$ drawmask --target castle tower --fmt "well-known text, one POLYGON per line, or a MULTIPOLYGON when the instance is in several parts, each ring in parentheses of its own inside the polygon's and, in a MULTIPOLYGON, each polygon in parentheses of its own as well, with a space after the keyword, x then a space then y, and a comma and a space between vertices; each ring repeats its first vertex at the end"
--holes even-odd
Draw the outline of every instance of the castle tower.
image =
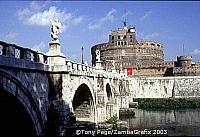
POLYGON ((132 27, 127 28, 127 25, 125 21, 124 24, 124 29, 114 30, 113 30, 109 36, 109 45, 125 46, 129 45, 133 45, 137 43, 136 37, 135 26, 130 26, 132 27))
POLYGON ((177 56, 178 67, 187 67, 191 66, 192 62, 192 56, 177 56))

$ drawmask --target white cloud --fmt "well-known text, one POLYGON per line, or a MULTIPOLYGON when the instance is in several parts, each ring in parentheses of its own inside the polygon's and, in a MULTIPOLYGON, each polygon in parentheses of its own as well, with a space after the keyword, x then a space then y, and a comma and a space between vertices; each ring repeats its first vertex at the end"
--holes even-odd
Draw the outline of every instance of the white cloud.
POLYGON ((160 35, 159 34, 158 32, 154 32, 150 34, 149 34, 144 37, 144 39, 151 39, 156 37, 160 35))
POLYGON ((0 34, 0 38, 1 40, 6 41, 12 43, 17 43, 17 38, 19 35, 19 33, 15 32, 10 32, 6 33, 2 33, 0 34))
POLYGON ((152 11, 151 10, 147 12, 139 19, 142 21, 144 20, 152 15, 152 11))
POLYGON ((191 54, 198 55, 200 55, 200 49, 196 49, 192 51, 191 54))
POLYGON ((70 26, 74 24, 75 25, 76 25, 82 22, 83 18, 83 16, 75 16, 71 14, 73 13, 68 13, 64 10, 61 10, 59 9, 55 6, 50 6, 49 8, 45 8, 46 6, 46 4, 40 4, 37 2, 31 2, 28 8, 26 8, 18 10, 16 15, 20 21, 21 20, 24 24, 28 25, 37 26, 50 26, 50 20, 57 19, 61 22, 62 26, 61 28, 63 32, 70 26))
POLYGON ((41 41, 43 42, 38 43, 40 44, 35 44, 32 49, 38 51, 44 51, 45 49, 46 48, 47 48, 45 44, 45 42, 41 41))
POLYGON ((38 2, 34 1, 32 1, 29 6, 29 7, 23 9, 19 9, 16 14, 16 16, 17 16, 19 20, 21 20, 25 23, 27 18, 33 14, 37 12, 42 9, 45 5, 46 4, 40 4, 42 3, 38 4, 38 2))
POLYGON ((99 28, 105 23, 109 21, 113 21, 114 17, 114 15, 112 14, 116 13, 116 10, 115 9, 111 9, 106 15, 106 16, 99 19, 97 19, 92 22, 88 24, 88 29, 93 30, 99 28))
POLYGON ((78 24, 82 22, 83 18, 83 16, 78 16, 80 17, 74 18, 73 22, 76 24, 78 24))
POLYGON ((4 36, 6 37, 4 38, 11 40, 15 39, 19 34, 20 33, 14 32, 10 32, 4 36))
POLYGON ((18 10, 16 14, 19 20, 23 20, 27 17, 25 16, 29 16, 31 13, 31 11, 29 9, 25 8, 26 9, 22 9, 18 10))
POLYGON ((41 5, 42 4, 38 4, 38 2, 34 1, 33 0, 30 4, 30 8, 33 10, 39 10, 46 5, 43 4, 41 5))
POLYGON ((27 24, 31 25, 40 26, 49 26, 50 24, 50 20, 57 19, 61 22, 65 22, 66 20, 70 20, 72 18, 72 14, 70 13, 66 13, 63 11, 57 10, 57 8, 53 6, 49 8, 49 9, 42 12, 39 12, 34 14, 28 18, 27 23, 27 24))
POLYGON ((128 11, 124 13, 121 18, 124 20, 125 19, 130 15, 132 15, 132 12, 130 11, 128 11))

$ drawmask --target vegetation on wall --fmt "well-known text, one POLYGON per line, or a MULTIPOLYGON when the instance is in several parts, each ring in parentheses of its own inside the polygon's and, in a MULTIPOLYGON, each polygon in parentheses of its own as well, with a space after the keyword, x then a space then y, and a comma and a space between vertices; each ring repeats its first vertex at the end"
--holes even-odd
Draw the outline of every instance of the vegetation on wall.
POLYGON ((144 98, 136 99, 133 100, 138 102, 138 108, 147 109, 172 109, 189 108, 200 108, 200 98, 144 98))

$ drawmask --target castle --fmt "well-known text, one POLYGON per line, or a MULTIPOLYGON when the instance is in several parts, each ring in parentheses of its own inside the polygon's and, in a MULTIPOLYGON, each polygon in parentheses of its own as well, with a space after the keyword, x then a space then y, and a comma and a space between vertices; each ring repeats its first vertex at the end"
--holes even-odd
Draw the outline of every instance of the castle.
POLYGON ((100 51, 100 55, 101 65, 105 70, 112 71, 113 69, 118 72, 122 71, 126 72, 130 76, 191 76, 200 75, 200 63, 192 63, 192 56, 178 56, 176 61, 164 61, 164 52, 163 54, 164 46, 162 43, 153 41, 137 40, 136 37, 136 30, 135 25, 127 28, 125 22, 124 29, 113 30, 109 36, 109 41, 106 43, 97 44, 91 48, 92 60, 92 64, 96 67, 96 50, 100 51))

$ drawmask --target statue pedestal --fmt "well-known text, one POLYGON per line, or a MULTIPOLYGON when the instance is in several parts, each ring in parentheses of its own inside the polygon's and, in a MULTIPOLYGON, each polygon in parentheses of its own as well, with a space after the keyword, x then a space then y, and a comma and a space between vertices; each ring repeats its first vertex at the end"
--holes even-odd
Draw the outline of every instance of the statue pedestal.
POLYGON ((60 45, 59 41, 51 41, 49 44, 49 51, 46 53, 47 57, 47 63, 50 65, 66 65, 66 61, 65 57, 66 58, 64 54, 62 53, 61 53, 60 49, 60 45))
POLYGON ((51 41, 49 44, 49 53, 50 51, 53 52, 57 52, 61 53, 60 47, 60 43, 57 39, 56 41, 51 41))

